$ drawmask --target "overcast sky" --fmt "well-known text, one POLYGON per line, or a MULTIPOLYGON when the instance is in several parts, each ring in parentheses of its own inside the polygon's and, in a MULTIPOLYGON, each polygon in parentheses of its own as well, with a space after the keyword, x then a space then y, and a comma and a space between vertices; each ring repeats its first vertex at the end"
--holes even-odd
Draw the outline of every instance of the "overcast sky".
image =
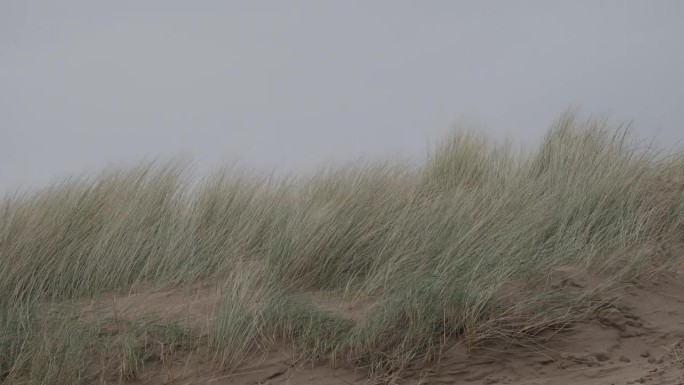
POLYGON ((192 155, 201 169, 232 161, 255 168, 301 171, 326 163, 401 154, 423 160, 427 148, 461 118, 484 125, 493 136, 510 136, 527 143, 536 141, 564 108, 580 105, 586 113, 607 114, 615 120, 634 120, 636 131, 643 135, 657 135, 668 144, 684 139, 684 1, 260 1, 55 1, 1 0, 0 5, 0 191, 41 185, 70 174, 153 157, 167 158, 179 154, 192 155))

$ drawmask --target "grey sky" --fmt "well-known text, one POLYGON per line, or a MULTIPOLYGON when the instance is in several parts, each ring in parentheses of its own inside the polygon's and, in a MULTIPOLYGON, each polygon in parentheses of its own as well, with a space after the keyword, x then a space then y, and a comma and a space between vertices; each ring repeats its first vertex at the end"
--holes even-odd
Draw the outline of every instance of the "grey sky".
POLYGON ((641 135, 657 135, 668 144, 684 139, 684 1, 293 1, 50 1, 4 0, 0 2, 0 190, 40 185, 69 174, 148 157, 168 157, 178 154, 192 154, 201 168, 234 161, 253 167, 300 171, 325 163, 400 153, 419 159, 425 156, 428 140, 434 142, 463 116, 486 126, 493 135, 506 135, 534 143, 565 107, 581 104, 584 112, 606 114, 615 119, 633 119, 641 135))

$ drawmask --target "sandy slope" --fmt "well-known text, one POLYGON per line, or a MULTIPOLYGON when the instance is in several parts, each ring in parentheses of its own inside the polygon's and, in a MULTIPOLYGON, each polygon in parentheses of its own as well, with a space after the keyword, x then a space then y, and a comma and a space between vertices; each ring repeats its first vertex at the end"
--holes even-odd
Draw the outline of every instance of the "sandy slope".
MULTIPOLYGON (((498 344, 469 352, 459 347, 447 352, 439 365, 396 380, 396 384, 540 384, 560 385, 571 384, 684 384, 684 269, 677 272, 663 273, 650 283, 635 282, 621 291, 619 300, 615 305, 604 310, 595 319, 575 325, 570 329, 559 333, 542 345, 524 347, 498 344)), ((296 365, 285 346, 235 373, 212 373, 192 356, 163 369, 162 374, 132 383, 163 384, 210 384, 217 385, 240 384, 369 384, 366 371, 349 367, 332 368, 326 365, 296 365)), ((161 292, 117 298, 100 304, 116 305, 118 314, 130 315, 164 310, 165 314, 196 316, 197 322, 210 322, 220 294, 214 290, 207 289, 198 292, 181 294, 176 291, 161 292)), ((345 304, 336 311, 344 311, 345 304)), ((580 286, 583 282, 573 282, 580 286)))

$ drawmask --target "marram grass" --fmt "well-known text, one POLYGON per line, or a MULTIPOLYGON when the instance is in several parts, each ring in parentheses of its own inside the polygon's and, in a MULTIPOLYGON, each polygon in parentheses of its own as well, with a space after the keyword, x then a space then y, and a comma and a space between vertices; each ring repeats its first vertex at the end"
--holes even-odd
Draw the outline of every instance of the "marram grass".
POLYGON ((601 120, 582 121, 569 112, 559 119, 534 151, 517 151, 508 143, 498 143, 467 130, 456 131, 436 148, 421 168, 391 162, 359 163, 302 177, 277 178, 224 169, 195 183, 183 163, 147 164, 127 170, 108 170, 94 176, 74 179, 35 192, 5 196, 0 207, 0 382, 8 384, 68 384, 106 381, 106 371, 116 367, 109 381, 142 377, 169 355, 194 353, 214 367, 233 371, 280 343, 291 345, 296 356, 311 360, 348 361, 369 369, 372 374, 387 375, 434 360, 445 348, 460 343, 473 344, 490 337, 525 338, 546 327, 578 319, 595 308, 591 295, 560 293, 550 278, 553 270, 561 266, 587 267, 607 278, 598 291, 626 278, 656 270, 673 261, 667 250, 682 234, 684 163, 682 152, 667 155, 634 139, 627 128, 613 127, 601 120), (182 324, 130 320, 116 333, 104 333, 107 321, 85 318, 71 304, 107 293, 127 291, 144 284, 160 287, 186 287, 209 282, 221 287, 221 308, 212 326, 202 331, 182 324), (351 319, 324 310, 305 300, 309 292, 328 292, 368 306, 362 318, 351 319), (104 351, 116 351, 103 364, 104 351), (518 287, 515 297, 504 287, 518 287))

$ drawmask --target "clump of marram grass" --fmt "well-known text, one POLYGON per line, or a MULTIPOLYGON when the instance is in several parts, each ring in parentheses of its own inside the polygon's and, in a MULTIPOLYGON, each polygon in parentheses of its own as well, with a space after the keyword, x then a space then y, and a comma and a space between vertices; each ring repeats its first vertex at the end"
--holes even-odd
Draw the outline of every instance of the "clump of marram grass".
POLYGON ((517 171, 515 153, 509 142, 494 143, 482 134, 465 128, 457 127, 450 135, 441 142, 428 159, 428 164, 423 174, 423 184, 439 191, 449 190, 459 187, 481 187, 486 184, 491 186, 495 184, 503 186, 507 180, 517 171))
MULTIPOLYGON (((390 162, 365 163, 325 170, 305 178, 259 177, 227 168, 193 185, 182 163, 149 164, 128 170, 109 170, 95 177, 72 180, 31 194, 5 198, 0 207, 0 343, 0 383, 85 383, 85 366, 97 367, 85 352, 108 346, 96 323, 87 336, 66 343, 73 321, 56 323, 38 309, 111 291, 128 290, 141 283, 169 286, 219 283, 223 300, 218 316, 207 335, 183 334, 184 344, 190 344, 222 370, 235 370, 281 343, 287 343, 299 358, 333 362, 344 359, 369 368, 372 374, 397 376, 412 366, 433 362, 445 348, 459 343, 476 344, 486 337, 527 338, 548 326, 571 323, 600 306, 588 293, 559 291, 550 278, 554 269, 567 265, 589 268, 607 278, 590 294, 599 294, 620 279, 659 268, 667 262, 665 251, 681 231, 684 208, 684 155, 667 156, 632 139, 627 128, 613 127, 603 120, 581 121, 568 112, 553 126, 535 152, 514 152, 509 144, 499 144, 473 132, 458 131, 444 141, 421 169, 390 162), (307 302, 302 292, 330 292, 374 304, 361 319, 346 319, 307 302), (501 291, 506 284, 516 288, 514 302, 501 291), (50 343, 38 343, 51 330, 50 343)), ((159 341, 172 347, 177 333, 165 336, 155 324, 133 321, 118 346, 121 378, 146 375, 142 365, 157 352, 143 341, 159 341)))
POLYGON ((145 374, 155 369, 155 365, 170 365, 172 360, 182 352, 190 353, 196 345, 202 341, 196 330, 177 320, 163 323, 153 319, 115 319, 116 329, 111 338, 105 344, 109 356, 101 359, 105 364, 101 371, 106 373, 111 367, 118 382, 135 379, 144 378, 145 374))
POLYGON ((280 341, 291 346, 296 359, 311 360, 321 359, 334 352, 347 337, 353 325, 350 320, 340 319, 308 303, 274 279, 257 263, 239 263, 222 285, 223 301, 220 313, 209 336, 208 347, 212 361, 223 370, 235 369, 247 361, 267 352, 280 341))
POLYGON ((213 362, 221 368, 228 370, 235 369, 258 354, 268 350, 271 341, 267 340, 265 328, 268 322, 264 314, 276 299, 273 295, 272 283, 265 280, 259 265, 242 263, 236 266, 235 270, 230 274, 222 288, 222 308, 210 334, 208 345, 213 362))
POLYGON ((74 384, 86 382, 88 374, 88 355, 96 335, 94 327, 61 307, 53 308, 48 307, 37 308, 29 305, 22 308, 0 308, 0 384, 74 384))

